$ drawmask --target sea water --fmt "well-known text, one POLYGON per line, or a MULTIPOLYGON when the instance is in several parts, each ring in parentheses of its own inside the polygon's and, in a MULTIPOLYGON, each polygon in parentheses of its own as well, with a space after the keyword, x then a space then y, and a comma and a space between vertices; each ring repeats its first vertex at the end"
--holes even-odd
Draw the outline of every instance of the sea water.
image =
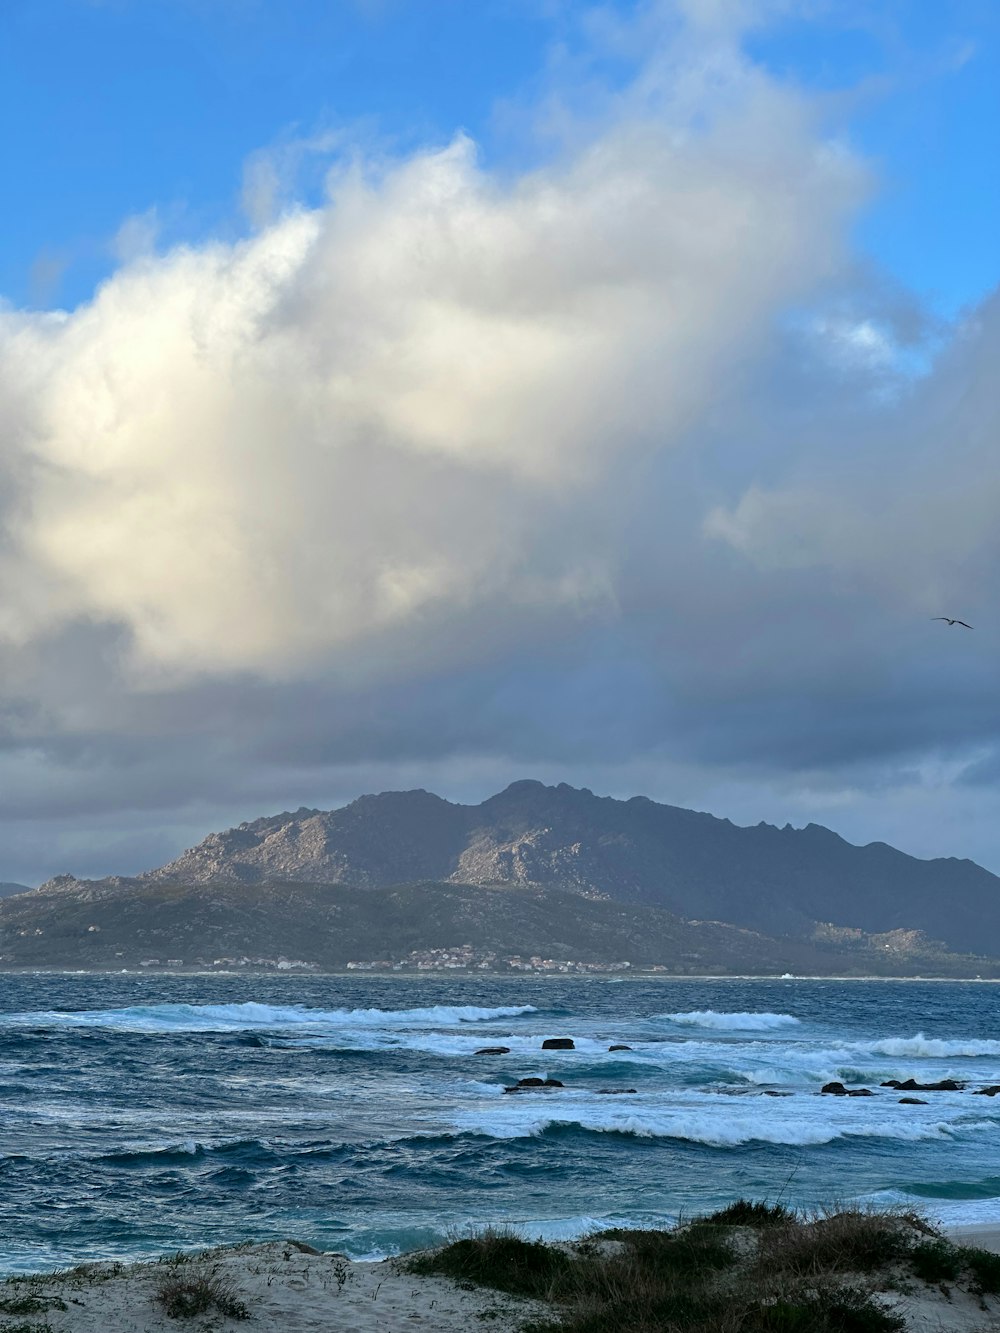
POLYGON ((97 1259, 131 1259, 212 1244, 288 1236, 356 1257, 375 1257, 430 1244, 486 1221, 516 1225, 528 1236, 571 1237, 598 1225, 664 1225, 742 1196, 809 1208, 858 1200, 907 1203, 948 1224, 1000 1220, 1000 1099, 974 1095, 973 1088, 1000 1082, 1000 988, 990 984, 784 980, 627 980, 564 979, 32 974, 0 977, 0 1272, 32 1271, 97 1259), (905 1105, 882 1081, 907 1078, 968 1080, 966 1092, 925 1092, 926 1105, 905 1105), (563 1089, 509 1094, 503 1088, 528 1075, 559 1079, 563 1089), (830 1079, 871 1087, 877 1096, 848 1099, 819 1094, 830 1079), (571 1037, 575 1050, 544 1051, 547 1037, 571 1037), (497 1044, 511 1048, 505 1056, 475 1053, 497 1044))

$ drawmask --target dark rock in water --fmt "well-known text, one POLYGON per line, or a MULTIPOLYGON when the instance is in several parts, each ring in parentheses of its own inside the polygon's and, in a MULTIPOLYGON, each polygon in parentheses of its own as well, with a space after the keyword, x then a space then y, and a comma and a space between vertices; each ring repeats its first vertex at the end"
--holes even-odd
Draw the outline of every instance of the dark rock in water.
POLYGON ((821 1089, 821 1093, 842 1096, 847 1096, 847 1090, 841 1082, 831 1082, 824 1085, 821 1089))
POLYGON ((473 1053, 476 1055, 500 1055, 510 1053, 510 1048, 503 1046, 480 1048, 473 1053))
POLYGON ((537 1077, 528 1077, 519 1080, 515 1086, 508 1086, 504 1088, 504 1093, 512 1093, 564 1087, 563 1083, 554 1079, 544 1079, 537 1077))
POLYGON ((765 1089, 761 1095, 772 1097, 788 1097, 793 1095, 791 1092, 775 1090, 765 1089))
POLYGON ((912 1105, 925 1105, 929 1104, 924 1100, 910 1097, 899 1098, 899 1104, 912 1105))
POLYGON ((625 1045, 613 1045, 608 1048, 609 1052, 624 1051, 630 1051, 632 1050, 631 1046, 625 1045))
POLYGON ((934 1083, 921 1084, 912 1078, 902 1082, 895 1082, 893 1086, 900 1091, 960 1091, 964 1089, 965 1084, 951 1079, 947 1079, 934 1083))
POLYGON ((634 1094, 638 1091, 633 1088, 618 1088, 614 1089, 596 1089, 597 1095, 615 1095, 634 1094))
POLYGON ((860 1089, 856 1089, 848 1090, 847 1095, 850 1097, 870 1097, 875 1095, 872 1091, 866 1088, 862 1088, 860 1089))
POLYGON ((897 1090, 902 1086, 900 1080, 892 1079, 883 1082, 879 1085, 882 1087, 897 1089, 897 1090))
POLYGON ((564 1049, 571 1050, 576 1048, 572 1038, 559 1037, 561 1038, 551 1038, 543 1040, 542 1045, 542 1049, 564 1049))
POLYGON ((975 1090, 974 1095, 984 1095, 992 1097, 1000 1094, 1000 1085, 993 1085, 991 1086, 975 1090))

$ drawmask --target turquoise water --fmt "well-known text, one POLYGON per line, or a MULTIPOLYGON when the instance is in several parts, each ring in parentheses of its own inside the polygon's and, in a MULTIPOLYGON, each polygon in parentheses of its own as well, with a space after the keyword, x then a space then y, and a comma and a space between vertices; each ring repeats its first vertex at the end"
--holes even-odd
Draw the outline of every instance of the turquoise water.
POLYGON ((1000 1220, 1000 1099, 972 1095, 971 1088, 1000 1082, 1000 987, 970 983, 775 981, 645 981, 54 975, 0 976, 0 1272, 29 1271, 99 1258, 131 1258, 213 1243, 289 1236, 357 1257, 374 1257, 433 1242, 474 1222, 515 1222, 528 1234, 563 1238, 600 1223, 658 1224, 746 1195, 808 1206, 859 1199, 916 1203, 947 1223, 1000 1220), (903 1106, 883 1079, 970 1079, 965 1093, 925 1093, 927 1106, 903 1106), (506 1095, 502 1087, 530 1074, 558 1078, 566 1087, 549 1093, 506 1095), (873 1087, 875 1098, 841 1099, 818 1094, 831 1078, 873 1087), (573 1037, 573 1051, 541 1051, 543 1037, 573 1037), (475 1055, 490 1044, 510 1046, 508 1056, 475 1055), (633 1088, 634 1094, 603 1096, 608 1088, 633 1088))

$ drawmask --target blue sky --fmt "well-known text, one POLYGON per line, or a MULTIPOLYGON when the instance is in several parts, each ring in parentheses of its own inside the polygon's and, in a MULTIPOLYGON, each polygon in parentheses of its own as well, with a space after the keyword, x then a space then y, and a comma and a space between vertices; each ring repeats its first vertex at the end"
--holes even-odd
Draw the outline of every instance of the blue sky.
POLYGON ((34 883, 54 873, 130 873, 166 860, 210 830, 297 805, 332 807, 367 791, 417 786, 473 801, 523 776, 705 808, 740 822, 825 823, 859 843, 881 838, 921 855, 971 855, 1000 873, 999 449, 1000 9, 990 0, 621 0, 8 0, 0 6, 0 170, 5 202, 0 280, 0 878, 34 883), (959 615, 976 630, 946 629, 938 614, 959 615))
MULTIPOLYGON (((117 0, 6 0, 0 15, 0 122, 4 127, 0 168, 9 195, 0 265, 0 292, 15 305, 77 304, 112 269, 112 241, 124 218, 156 208, 163 242, 233 234, 246 224, 238 210, 244 162, 256 151, 282 141, 340 131, 346 138, 381 139, 395 150, 445 142, 461 127, 482 145, 488 159, 528 162, 539 149, 518 135, 515 108, 534 102, 552 69, 581 54, 581 5, 545 0, 117 0)), ((858 246, 894 278, 946 315, 980 298, 997 280, 997 236, 1000 232, 1000 9, 989 0, 879 0, 794 7, 749 35, 748 50, 780 78, 828 94, 839 130, 870 159, 878 177, 878 194, 857 223, 858 246)), ((628 64, 598 49, 586 52, 586 75, 615 82, 628 76, 628 64)), ((303 193, 316 188, 318 172, 303 175, 303 193)), ((628 17, 635 4, 607 5, 628 17)))

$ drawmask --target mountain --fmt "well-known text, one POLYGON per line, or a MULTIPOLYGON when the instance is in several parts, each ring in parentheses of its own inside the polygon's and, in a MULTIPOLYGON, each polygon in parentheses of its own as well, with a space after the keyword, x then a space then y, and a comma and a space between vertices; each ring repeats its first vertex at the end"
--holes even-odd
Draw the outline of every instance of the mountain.
MULTIPOLYGON (((746 829, 714 816, 635 797, 627 801, 595 796, 590 790, 521 781, 476 806, 456 805, 423 790, 367 795, 334 812, 306 809, 259 819, 211 836, 165 866, 118 884, 118 891, 160 885, 266 885, 270 883, 325 884, 372 890, 418 881, 464 885, 539 888, 661 910, 685 920, 722 922, 773 938, 849 943, 865 936, 917 931, 952 952, 1000 957, 1000 879, 967 859, 919 860, 879 842, 858 848, 819 824, 797 829, 760 824, 746 829)), ((44 888, 66 890, 88 882, 61 877, 44 888)))
POLYGON ((0 898, 6 897, 31 891, 29 887, 15 882, 0 882, 0 898))

